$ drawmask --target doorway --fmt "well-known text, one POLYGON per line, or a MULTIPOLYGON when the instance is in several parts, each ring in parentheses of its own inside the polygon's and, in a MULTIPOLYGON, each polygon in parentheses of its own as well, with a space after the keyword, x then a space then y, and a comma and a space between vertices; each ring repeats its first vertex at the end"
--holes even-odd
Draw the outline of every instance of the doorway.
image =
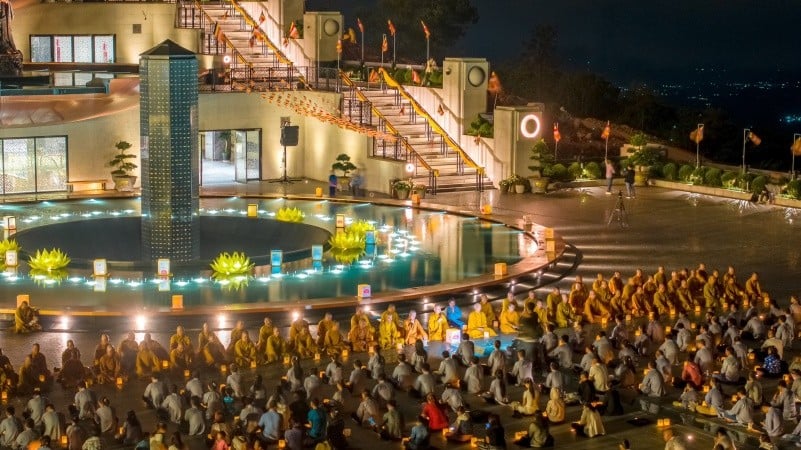
POLYGON ((245 183, 249 181, 261 179, 261 129, 225 129, 223 130, 208 130, 199 132, 200 166, 200 185, 230 184, 234 182, 245 183))

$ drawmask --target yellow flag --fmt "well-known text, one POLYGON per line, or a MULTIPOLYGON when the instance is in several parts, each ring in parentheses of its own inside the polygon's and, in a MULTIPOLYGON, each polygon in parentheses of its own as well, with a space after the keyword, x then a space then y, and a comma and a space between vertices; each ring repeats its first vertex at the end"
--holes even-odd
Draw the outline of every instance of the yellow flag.
POLYGON ((801 154, 801 136, 797 137, 799 138, 796 138, 792 146, 791 145, 791 150, 794 156, 800 156, 801 154))

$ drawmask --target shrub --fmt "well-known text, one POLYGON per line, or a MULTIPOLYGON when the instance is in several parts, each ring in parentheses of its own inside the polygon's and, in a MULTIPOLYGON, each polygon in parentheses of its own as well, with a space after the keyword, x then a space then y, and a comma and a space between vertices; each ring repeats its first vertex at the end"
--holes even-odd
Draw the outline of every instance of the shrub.
POLYGON ((680 180, 685 182, 689 182, 691 176, 692 176, 694 169, 694 167, 690 165, 686 164, 682 165, 678 172, 679 181, 680 180))
POLYGON ((704 180, 704 175, 707 169, 703 166, 699 166, 693 170, 693 172, 689 180, 691 183, 698 184, 703 184, 704 180))
POLYGON ((568 181, 568 169, 562 163, 558 163, 546 167, 543 172, 544 175, 556 181, 568 181))
POLYGON ((658 178, 662 175, 663 171, 663 163, 659 162, 648 167, 648 174, 649 178, 658 178))
POLYGON ((706 171, 704 178, 704 184, 714 187, 722 187, 722 178, 721 180, 722 170, 715 168, 711 168, 706 171))
POLYGON ((676 181, 678 174, 678 166, 674 163, 668 163, 663 166, 662 171, 662 177, 667 180, 672 181, 676 181))
POLYGON ((758 193, 762 191, 765 186, 767 185, 768 181, 767 177, 763 176, 764 175, 759 175, 754 178, 751 182, 750 187, 750 192, 754 193, 758 193))
POLYGON ((598 179, 602 177, 601 172, 601 168, 597 162, 590 162, 585 165, 584 172, 585 176, 590 179, 598 179))
POLYGON ((721 181, 723 186, 727 188, 733 188, 739 175, 735 172, 731 171, 725 171, 721 176, 721 181))
POLYGON ((570 164, 570 165, 567 169, 568 174, 570 180, 574 180, 580 177, 582 173, 583 170, 581 166, 578 162, 574 162, 570 164))
POLYGON ((796 179, 789 182, 786 187, 786 192, 788 196, 794 199, 801 199, 801 180, 796 179))
POLYGON ((737 179, 735 183, 735 187, 744 190, 749 190, 752 182, 756 176, 750 173, 741 174, 741 173, 737 175, 737 179))

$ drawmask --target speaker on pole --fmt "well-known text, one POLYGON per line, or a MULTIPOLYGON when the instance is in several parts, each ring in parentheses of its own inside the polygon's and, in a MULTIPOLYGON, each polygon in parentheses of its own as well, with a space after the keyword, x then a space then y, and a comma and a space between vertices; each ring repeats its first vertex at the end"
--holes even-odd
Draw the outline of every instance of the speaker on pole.
POLYGON ((284 126, 281 130, 281 139, 280 144, 283 146, 297 146, 299 138, 299 126, 284 126))

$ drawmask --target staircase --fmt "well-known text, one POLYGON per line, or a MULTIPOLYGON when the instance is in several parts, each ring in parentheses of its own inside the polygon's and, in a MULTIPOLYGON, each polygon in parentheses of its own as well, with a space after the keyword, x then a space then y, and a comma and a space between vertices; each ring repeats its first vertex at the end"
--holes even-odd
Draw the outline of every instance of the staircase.
POLYGON ((412 177, 415 183, 426 184, 432 192, 451 192, 481 190, 492 187, 492 181, 484 175, 484 170, 474 162, 470 158, 444 131, 437 132, 435 119, 426 111, 397 83, 385 71, 379 70, 387 83, 355 83, 342 74, 344 86, 351 90, 345 92, 345 103, 344 114, 354 121, 364 122, 364 110, 370 110, 372 115, 377 116, 378 128, 396 135, 400 143, 388 144, 375 138, 372 156, 417 162, 415 172, 412 177), (360 103, 358 107, 346 107, 360 103))
POLYGON ((225 79, 232 87, 239 82, 251 88, 274 89, 290 89, 298 85, 306 86, 306 78, 303 68, 297 68, 284 56, 275 44, 267 39, 266 35, 259 30, 256 21, 252 18, 233 1, 221 2, 208 2, 189 1, 179 3, 179 11, 176 17, 176 26, 180 28, 194 28, 203 30, 202 38, 201 53, 213 55, 226 55, 230 57, 229 74, 225 79))

